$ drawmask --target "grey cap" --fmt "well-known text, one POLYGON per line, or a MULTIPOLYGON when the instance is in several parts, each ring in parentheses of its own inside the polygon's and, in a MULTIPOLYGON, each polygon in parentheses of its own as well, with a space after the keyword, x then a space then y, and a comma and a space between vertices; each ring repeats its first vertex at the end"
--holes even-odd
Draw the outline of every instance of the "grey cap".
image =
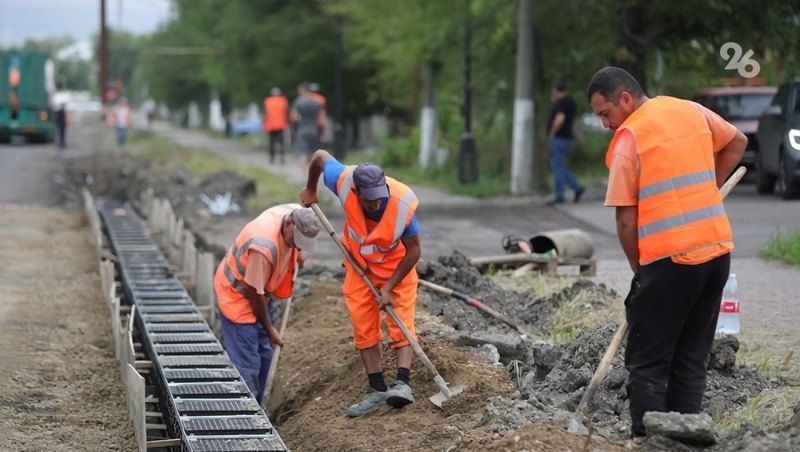
POLYGON ((294 243, 297 248, 308 251, 314 251, 318 235, 321 228, 321 225, 315 213, 309 208, 301 208, 293 211, 290 215, 294 228, 294 243))
POLYGON ((389 192, 385 177, 384 172, 379 166, 373 163, 362 163, 357 166, 353 173, 353 181, 355 185, 364 196, 370 201, 389 197, 389 192))

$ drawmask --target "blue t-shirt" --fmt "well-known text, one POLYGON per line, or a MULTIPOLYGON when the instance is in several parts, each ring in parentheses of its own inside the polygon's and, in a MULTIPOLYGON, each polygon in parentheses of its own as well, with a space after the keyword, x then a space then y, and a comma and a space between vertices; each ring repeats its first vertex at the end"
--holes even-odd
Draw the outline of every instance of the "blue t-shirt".
MULTIPOLYGON (((323 173, 323 180, 326 187, 338 196, 337 182, 347 166, 339 162, 335 159, 330 159, 324 162, 323 173)), ((373 221, 378 222, 382 217, 389 199, 384 197, 378 210, 374 213, 363 211, 365 217, 373 221)), ((401 235, 402 239, 412 237, 418 234, 418 226, 416 218, 416 214, 414 214, 410 222, 401 235)))

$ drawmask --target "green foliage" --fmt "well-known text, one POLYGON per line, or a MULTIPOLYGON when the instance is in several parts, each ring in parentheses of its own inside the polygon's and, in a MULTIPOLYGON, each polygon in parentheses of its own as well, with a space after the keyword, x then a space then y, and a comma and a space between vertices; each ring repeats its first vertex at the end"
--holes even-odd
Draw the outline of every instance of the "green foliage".
POLYGON ((759 251, 759 256, 763 258, 782 261, 788 264, 796 266, 800 266, 800 227, 796 227, 783 234, 779 232, 770 239, 766 247, 759 251))

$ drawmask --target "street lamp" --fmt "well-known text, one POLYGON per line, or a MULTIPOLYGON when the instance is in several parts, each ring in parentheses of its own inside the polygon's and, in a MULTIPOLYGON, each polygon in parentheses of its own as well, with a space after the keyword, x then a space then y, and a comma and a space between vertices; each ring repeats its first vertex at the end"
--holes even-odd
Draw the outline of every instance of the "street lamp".
POLYGON ((471 0, 466 0, 465 47, 465 55, 464 76, 465 78, 463 111, 465 128, 460 141, 459 176, 459 180, 461 184, 469 184, 474 183, 478 180, 477 167, 477 159, 474 139, 471 128, 471 102, 472 98, 471 85, 471 13, 470 5, 471 0))

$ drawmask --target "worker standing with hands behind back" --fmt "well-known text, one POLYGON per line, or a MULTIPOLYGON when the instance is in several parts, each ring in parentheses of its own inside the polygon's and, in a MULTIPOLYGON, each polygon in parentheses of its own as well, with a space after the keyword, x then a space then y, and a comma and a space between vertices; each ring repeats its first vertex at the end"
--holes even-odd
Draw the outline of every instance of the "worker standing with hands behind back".
POLYGON ((218 301, 224 344, 230 358, 258 402, 262 402, 267 377, 273 353, 273 345, 283 345, 283 339, 274 325, 273 299, 285 299, 293 294, 292 280, 295 263, 303 264, 308 252, 313 251, 321 225, 312 210, 303 208, 298 204, 282 204, 266 210, 243 228, 217 269, 214 280, 214 286, 218 301))
POLYGON ((351 266, 349 261, 345 260, 346 273, 343 289, 352 324, 355 347, 359 350, 368 378, 369 386, 362 401, 348 407, 347 415, 354 418, 378 409, 384 402, 398 409, 414 401, 409 381, 413 350, 403 333, 389 316, 387 320, 391 348, 395 349, 397 366, 397 381, 387 386, 382 369, 380 343, 383 337, 381 326, 381 310, 390 305, 415 339, 414 320, 418 280, 415 266, 421 256, 421 250, 415 213, 419 201, 409 187, 391 178, 386 178, 382 169, 373 163, 347 166, 339 162, 326 151, 318 150, 311 159, 306 186, 300 193, 301 202, 307 206, 319 202, 317 186, 320 175, 324 177, 324 185, 338 197, 345 211, 345 221, 342 242, 380 292, 379 303, 364 280, 351 266))
POLYGON ((638 83, 628 72, 616 67, 605 67, 593 76, 587 90, 588 101, 605 126, 615 132, 605 158, 610 171, 605 205, 615 207, 618 237, 634 273, 630 295, 625 301, 626 315, 630 329, 625 352, 625 363, 630 375, 626 384, 632 419, 631 437, 646 436, 643 417, 646 411, 690 413, 700 413, 707 375, 706 363, 713 341, 722 293, 729 273, 732 232, 719 189, 738 164, 748 141, 743 134, 716 114, 694 102, 663 96, 648 99, 638 83))

